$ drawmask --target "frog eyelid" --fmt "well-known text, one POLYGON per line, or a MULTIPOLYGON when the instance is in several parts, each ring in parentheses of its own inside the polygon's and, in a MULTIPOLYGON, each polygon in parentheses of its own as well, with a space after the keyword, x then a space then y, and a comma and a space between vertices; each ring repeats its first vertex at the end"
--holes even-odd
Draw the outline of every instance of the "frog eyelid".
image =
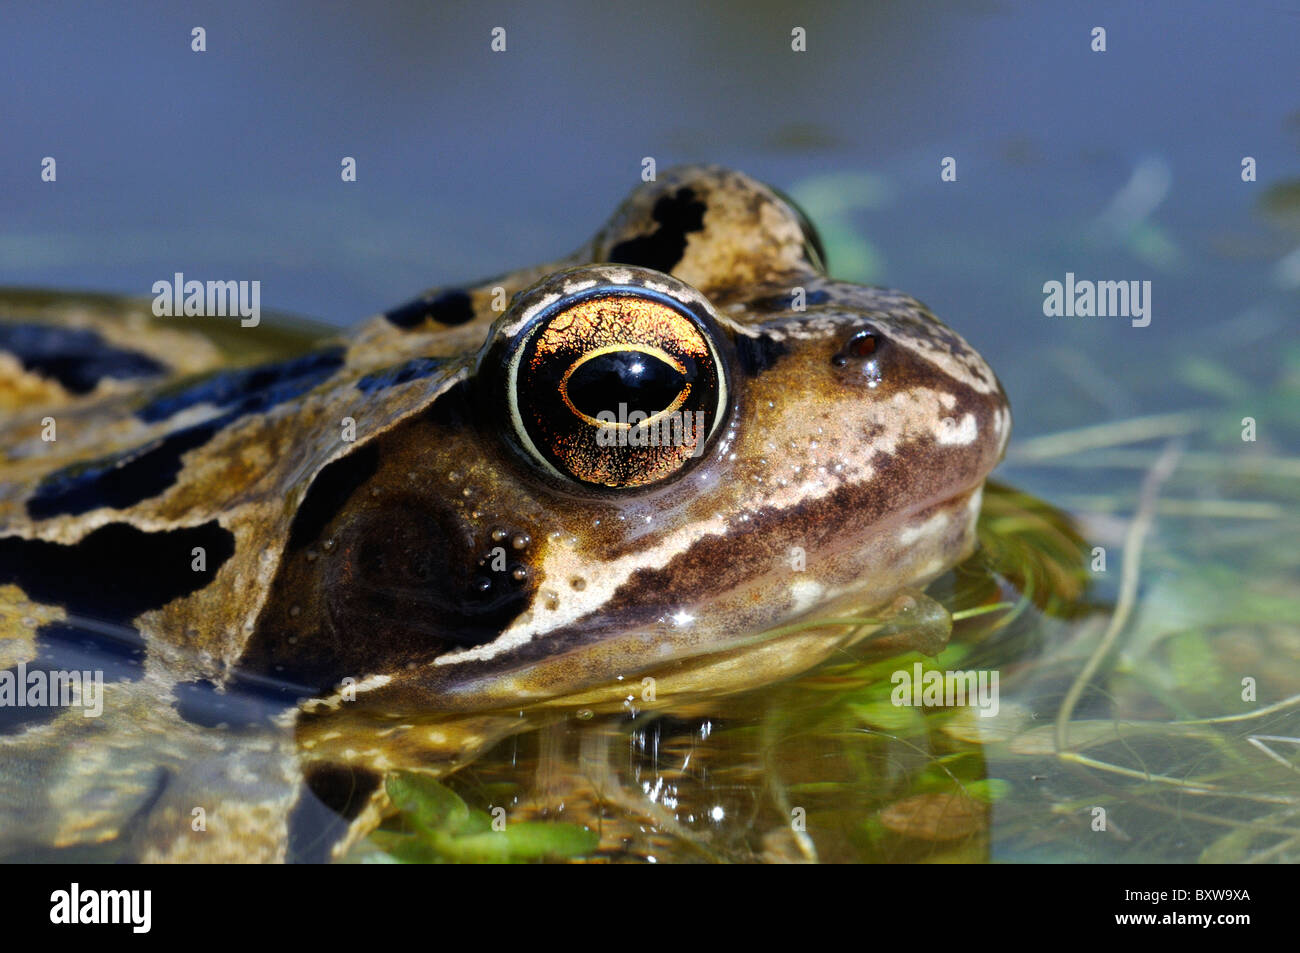
POLYGON ((827 274, 827 257, 824 243, 816 226, 803 207, 784 191, 768 186, 771 190, 789 209, 799 224, 805 240, 805 252, 815 270, 822 274, 827 274))

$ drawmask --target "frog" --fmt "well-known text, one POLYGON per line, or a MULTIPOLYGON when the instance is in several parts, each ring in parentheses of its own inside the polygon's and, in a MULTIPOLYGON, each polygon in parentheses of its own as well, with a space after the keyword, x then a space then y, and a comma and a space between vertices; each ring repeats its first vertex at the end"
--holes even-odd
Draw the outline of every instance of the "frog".
POLYGON ((512 733, 579 713, 695 703, 784 680, 889 627, 877 624, 972 551, 985 480, 1004 455, 1012 424, 1007 394, 980 353, 907 293, 831 278, 815 226, 787 195, 728 167, 680 166, 639 184, 591 238, 570 255, 479 281, 435 287, 344 332, 309 323, 254 334, 218 317, 155 317, 145 299, 8 292, 0 296, 0 663, 12 686, 69 671, 103 671, 94 718, 89 677, 65 705, 0 706, 0 840, 8 856, 100 856, 139 861, 338 860, 389 811, 382 779, 395 769, 446 775, 512 733))

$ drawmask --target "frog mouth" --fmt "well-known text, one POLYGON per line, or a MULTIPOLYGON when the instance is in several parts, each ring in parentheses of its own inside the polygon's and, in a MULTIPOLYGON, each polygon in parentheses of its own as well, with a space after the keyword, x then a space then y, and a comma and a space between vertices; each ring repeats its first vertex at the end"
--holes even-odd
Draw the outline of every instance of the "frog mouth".
POLYGON ((627 626, 612 618, 602 632, 591 626, 573 626, 529 644, 524 651, 503 653, 489 664, 428 665, 374 685, 373 702, 386 710, 415 713, 622 705, 639 697, 644 679, 651 679, 658 700, 729 694, 798 675, 840 649, 868 640, 886 646, 902 631, 899 620, 911 620, 903 646, 937 652, 947 639, 946 613, 920 590, 973 550, 982 485, 899 515, 833 555, 816 559, 815 572, 758 574, 722 597, 661 615, 656 626, 627 626), (784 595, 772 598, 776 586, 785 586, 784 595))
MULTIPOLYGON (((877 550, 894 560, 898 546, 907 547, 907 556, 893 561, 893 572, 869 571, 836 586, 805 580, 792 584, 789 603, 776 615, 773 624, 713 635, 679 646, 681 651, 658 664, 650 664, 628 677, 634 684, 647 677, 655 680, 659 699, 691 699, 745 691, 801 674, 837 652, 869 641, 880 652, 915 650, 931 656, 942 650, 951 634, 952 619, 946 608, 922 592, 924 587, 975 549, 975 523, 982 497, 982 483, 900 517, 875 536, 877 550)), ((599 687, 546 700, 544 706, 598 705, 606 692, 599 687)), ((867 549, 843 554, 872 563, 871 545, 867 549)))
MULTIPOLYGON (((607 670, 612 660, 633 653, 649 654, 645 634, 631 634, 602 641, 598 650, 559 656, 517 670, 440 686, 438 713, 429 712, 425 691, 419 693, 424 714, 439 717, 454 713, 520 712, 524 708, 610 713, 629 709, 643 710, 739 693, 797 676, 843 650, 866 643, 879 652, 916 650, 932 656, 944 648, 951 630, 951 619, 946 609, 917 589, 904 589, 887 602, 864 610, 858 594, 851 592, 825 606, 819 606, 801 619, 725 640, 725 644, 681 652, 660 661, 624 668, 625 674, 597 679, 594 684, 573 677, 574 671, 607 670)), ((384 714, 412 709, 384 690, 384 714)), ((402 685, 387 685, 403 696, 402 685)))

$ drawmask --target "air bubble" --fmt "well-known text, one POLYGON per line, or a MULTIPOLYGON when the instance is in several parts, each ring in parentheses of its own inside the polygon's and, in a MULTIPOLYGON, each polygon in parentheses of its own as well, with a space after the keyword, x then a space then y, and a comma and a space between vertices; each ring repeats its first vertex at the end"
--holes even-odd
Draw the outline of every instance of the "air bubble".
POLYGON ((514 549, 521 550, 527 547, 531 542, 531 537, 526 533, 517 533, 511 539, 511 544, 514 549))

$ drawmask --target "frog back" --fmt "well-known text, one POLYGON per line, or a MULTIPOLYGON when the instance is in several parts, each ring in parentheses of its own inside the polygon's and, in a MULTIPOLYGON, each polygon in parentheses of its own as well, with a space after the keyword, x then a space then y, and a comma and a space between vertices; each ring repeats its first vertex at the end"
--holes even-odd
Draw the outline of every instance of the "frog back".
POLYGON ((73 703, 0 704, 0 755, 11 768, 0 781, 0 829, 10 832, 3 849, 119 843, 132 818, 148 817, 129 839, 137 858, 285 858, 290 810, 300 795, 291 724, 295 685, 237 685, 235 672, 302 500, 323 468, 435 397, 455 372, 452 361, 425 361, 421 375, 403 374, 409 359, 372 344, 356 356, 332 328, 266 314, 257 330, 224 319, 156 319, 145 298, 0 290, 0 681, 21 691, 76 673, 73 703), (196 804, 219 817, 211 838, 181 838, 196 804))

